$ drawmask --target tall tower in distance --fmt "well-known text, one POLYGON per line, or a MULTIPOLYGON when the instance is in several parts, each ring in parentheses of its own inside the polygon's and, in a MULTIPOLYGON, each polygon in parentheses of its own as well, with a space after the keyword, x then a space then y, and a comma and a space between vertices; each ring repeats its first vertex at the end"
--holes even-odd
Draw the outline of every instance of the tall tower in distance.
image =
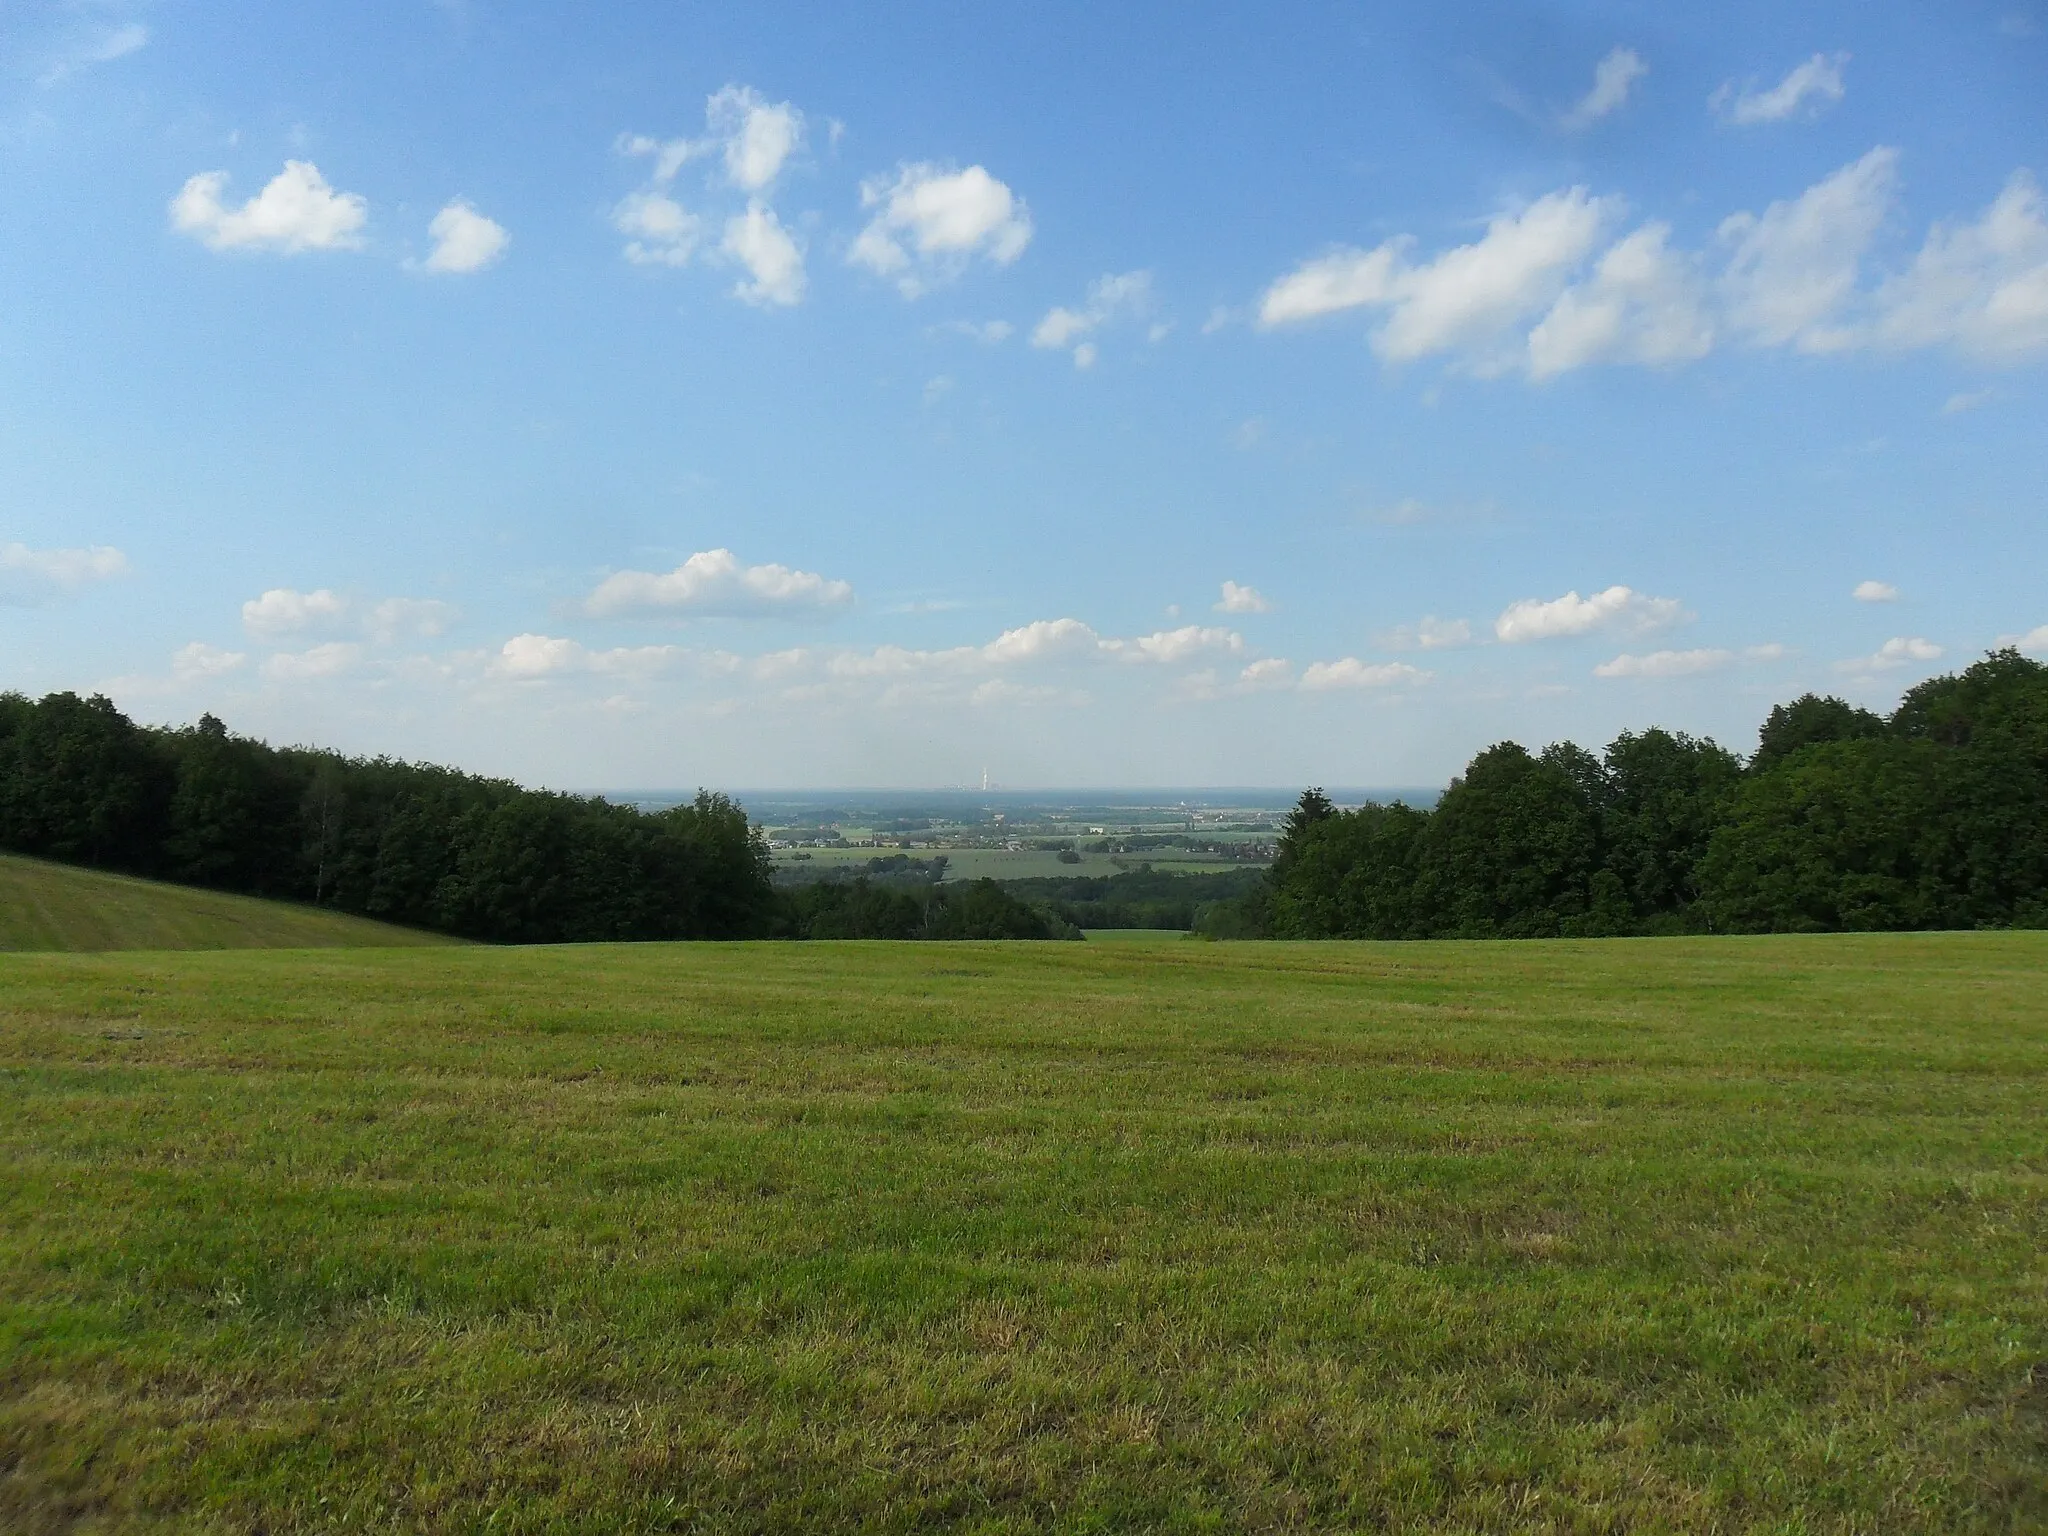
POLYGON ((982 792, 986 793, 989 789, 989 775, 987 767, 985 765, 982 771, 980 788, 982 792))

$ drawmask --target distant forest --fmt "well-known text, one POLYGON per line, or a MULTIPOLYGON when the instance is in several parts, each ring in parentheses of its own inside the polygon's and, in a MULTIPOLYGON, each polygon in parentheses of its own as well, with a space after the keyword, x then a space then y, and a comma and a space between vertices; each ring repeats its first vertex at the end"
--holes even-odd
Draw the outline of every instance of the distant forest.
POLYGON ((2048 668, 2006 648, 1959 673, 1918 684, 1887 717, 1813 694, 1773 709, 1747 762, 1712 742, 1658 729, 1620 735, 1599 757, 1567 741, 1534 754, 1510 742, 1482 751, 1429 812, 1394 803, 1341 811, 1312 789, 1291 813, 1268 878, 1246 898, 1204 909, 1197 926, 1215 936, 1426 938, 2048 927, 2048 668))
POLYGON ((1510 742, 1484 750, 1429 811, 1397 803, 1341 810, 1310 789, 1291 813, 1272 869, 1205 876, 1138 870, 1114 877, 939 884, 927 879, 824 881, 777 890, 765 844, 740 807, 716 793, 655 813, 429 766, 269 745, 232 734, 212 715, 185 729, 139 728, 104 697, 0 695, 0 850, 299 902, 498 943, 739 938, 1065 938, 1086 927, 1190 927, 1210 937, 1356 938, 1514 937, 2048 926, 2048 667, 2004 649, 1960 673, 1917 685, 1888 717, 1813 694, 1773 709, 1748 760, 1709 741, 1655 728, 1618 737, 1600 756, 1566 742, 1534 754, 1510 742))
MULTIPOLYGON (((265 897, 305 902, 400 924, 501 943, 785 937, 834 936, 834 921, 773 889, 768 851, 740 807, 721 795, 700 793, 692 803, 649 814, 594 798, 544 792, 438 767, 297 748, 279 749, 231 733, 211 714, 189 729, 139 728, 104 697, 57 693, 38 701, 0 694, 0 849, 265 897)), ((906 936, 1051 938, 1076 934, 1050 912, 1021 903, 989 881, 921 894, 906 936)))

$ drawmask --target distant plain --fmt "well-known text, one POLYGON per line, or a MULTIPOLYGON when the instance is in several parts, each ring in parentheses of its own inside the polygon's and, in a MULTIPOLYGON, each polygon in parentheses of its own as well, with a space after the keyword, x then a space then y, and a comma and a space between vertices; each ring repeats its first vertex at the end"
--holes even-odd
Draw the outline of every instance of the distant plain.
MULTIPOLYGON (((971 848, 908 849, 909 857, 922 860, 941 854, 946 858, 946 880, 992 878, 1001 881, 1037 878, 1107 878, 1148 864, 1156 869, 1193 873, 1210 873, 1247 867, 1248 861, 1227 859, 1183 849, 1165 848, 1116 855, 1079 849, 1078 862, 1061 862, 1056 850, 971 848)), ((776 850, 773 856, 777 871, 816 873, 840 869, 863 870, 876 856, 886 857, 903 850, 856 847, 776 850)))

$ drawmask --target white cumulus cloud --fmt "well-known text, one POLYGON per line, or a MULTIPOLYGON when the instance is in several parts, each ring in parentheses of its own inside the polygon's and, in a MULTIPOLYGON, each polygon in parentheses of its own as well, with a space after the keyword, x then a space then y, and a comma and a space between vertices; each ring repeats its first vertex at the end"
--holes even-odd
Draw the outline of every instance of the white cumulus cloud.
POLYGON ((1662 650, 1643 655, 1621 654, 1594 668, 1594 676, 1604 679, 1660 679, 1694 675, 1721 669, 1735 660, 1735 653, 1726 649, 1702 648, 1687 650, 1662 650))
POLYGON ((0 604, 31 607, 75 592, 87 586, 127 574, 130 564, 121 550, 110 546, 35 549, 18 542, 0 544, 0 604))
POLYGON ((361 616, 360 628, 369 639, 380 644, 389 644, 408 639, 432 638, 444 633, 460 614, 454 605, 438 600, 395 597, 381 600, 368 606, 361 616))
POLYGON ((438 600, 392 597, 364 604, 346 595, 324 588, 308 591, 277 587, 243 603, 240 614, 245 632, 260 642, 273 643, 302 634, 356 632, 379 644, 438 636, 459 616, 455 606, 438 600))
POLYGON ((636 265, 687 266, 705 242, 706 219, 673 196, 670 183, 690 160, 717 154, 721 169, 710 185, 734 188, 748 195, 746 208, 724 219, 714 257, 740 266, 748 275, 732 290, 742 301, 765 307, 794 305, 802 301, 807 286, 803 250, 770 203, 772 188, 803 143, 805 115, 790 102, 771 102, 752 87, 730 84, 706 98, 706 136, 663 140, 643 135, 622 134, 616 146, 620 154, 652 160, 649 183, 622 199, 613 210, 612 225, 628 239, 622 253, 636 265))
POLYGON ((1582 635, 1603 629, 1645 633, 1674 624, 1687 617, 1678 600, 1646 596, 1624 585, 1616 585, 1582 598, 1575 589, 1554 600, 1524 599, 1511 604, 1495 619, 1495 636, 1504 643, 1521 643, 1582 635))
POLYGON ((2048 653, 2048 624, 2043 624, 2024 634, 2002 637, 1998 643, 2001 648, 2009 646, 2028 653, 2037 654, 2048 653))
POLYGON ((533 633, 524 633, 506 640, 493 664, 493 671, 517 678, 535 678, 578 669, 584 665, 587 653, 582 645, 572 639, 546 636, 533 633))
POLYGON ((641 265, 685 266, 702 238, 703 221, 665 193, 643 190, 629 195, 614 209, 613 227, 630 238, 623 251, 628 260, 641 265))
MULTIPOLYGON (((564 674, 645 675, 661 672, 694 654, 673 646, 650 646, 592 650, 571 639, 525 632, 508 640, 488 662, 486 670, 494 676, 526 681, 564 674)), ((717 659, 698 656, 716 665, 717 659)))
POLYGON ((316 680, 342 675, 354 669, 362 660, 362 647, 357 643, 336 641, 320 644, 302 652, 273 654, 265 661, 262 668, 263 674, 274 681, 291 682, 316 680))
POLYGON ((1846 660, 1836 664, 1836 670, 1848 673, 1868 673, 1894 670, 1914 664, 1936 661, 1945 653, 1943 647, 1921 637, 1895 637, 1888 640, 1872 655, 1846 660))
POLYGON ((1724 219, 1718 234, 1731 253, 1722 284, 1728 318, 1734 326, 1765 346, 1791 344, 1804 351, 1834 351, 1854 343, 1854 332, 1832 323, 1855 293, 1864 256, 1891 205, 1897 181, 1897 150, 1879 146, 1791 200, 1772 203, 1761 216, 1743 212, 1724 219))
POLYGON ((1867 603, 1884 603, 1897 601, 1902 594, 1894 584, 1876 580, 1864 580, 1853 589, 1852 596, 1857 601, 1867 603))
POLYGON ((720 252, 741 264, 750 277, 735 286, 734 295, 749 303, 762 306, 793 306, 802 300, 807 285, 802 251, 771 208, 756 201, 742 214, 727 221, 720 252))
POLYGON ((1240 685, 1249 691, 1288 687, 1293 685, 1292 664, 1284 658, 1266 658, 1249 663, 1240 671, 1240 685))
POLYGON ((445 205, 428 225, 433 247, 423 266, 429 273, 466 274, 481 270, 499 259, 509 244, 509 234, 501 225, 479 212, 465 200, 457 199, 445 205))
POLYGON ((1648 65, 1634 49, 1617 45, 1596 64, 1592 88, 1561 118, 1561 126, 1568 131, 1581 130, 1618 110, 1626 103, 1635 83, 1649 73, 1648 65))
POLYGON ((1652 222, 1612 245, 1601 257, 1589 278, 1565 290, 1529 335, 1527 365, 1531 377, 1541 378, 1600 361, 1664 365, 1693 360, 1705 355, 1713 347, 1714 333, 1692 261, 1669 248, 1669 226, 1652 222))
POLYGON ((241 668, 247 659, 244 653, 231 651, 196 640, 180 648, 172 657, 172 672, 178 682, 204 681, 223 676, 241 668))
POLYGON ((1220 600, 1214 606, 1214 611, 1232 614, 1261 613, 1269 611, 1270 603, 1256 588, 1229 580, 1222 582, 1220 600))
POLYGON ((1948 346, 1986 361, 2010 361, 2048 348, 2048 213, 2038 184, 2024 171, 2015 173, 1980 221, 1954 228, 1936 225, 1910 267, 1882 284, 1877 293, 1873 339, 1879 344, 1897 347, 1948 346))
POLYGON ((728 85, 710 97, 707 103, 707 125, 722 146, 725 174, 733 185, 749 193, 758 193, 774 181, 802 142, 805 115, 789 102, 771 103, 751 87, 728 85))
POLYGON ((351 606, 347 598, 329 589, 302 592, 295 589, 279 588, 267 590, 258 597, 244 602, 241 611, 243 627, 253 639, 269 642, 305 632, 338 629, 347 621, 351 606))
POLYGON ((772 103, 752 87, 731 83, 706 98, 706 136, 699 138, 680 137, 666 140, 638 134, 621 134, 616 146, 620 154, 652 160, 651 179, 657 185, 667 185, 690 160, 718 153, 726 182, 751 195, 769 188, 802 144, 805 115, 790 102, 772 103))
POLYGON ((1402 237, 1368 251, 1344 249, 1306 263, 1271 286, 1260 301, 1260 323, 1271 327, 1358 307, 1382 309, 1386 317, 1372 338, 1376 352, 1393 361, 1404 361, 1455 348, 1486 353, 1514 326, 1551 307, 1621 205, 1619 199, 1593 197, 1581 186, 1543 196, 1523 210, 1495 215, 1481 239, 1416 265, 1407 260, 1412 241, 1402 237))
MULTIPOLYGON (((1899 151, 1879 145, 1798 194, 1721 220, 1709 251, 1679 249, 1668 224, 1652 220, 1602 248, 1604 227, 1622 210, 1622 200, 1573 188, 1493 219, 1482 239, 1418 262, 1413 236, 1397 236, 1370 250, 1342 248, 1305 262, 1265 290, 1259 320, 1268 329, 1358 308, 1379 314, 1372 346, 1390 362, 1447 352, 1481 376, 1519 369, 1535 380, 1597 363, 1671 367, 1705 357, 1726 340, 1811 353, 1946 348, 1979 363, 2012 364, 2048 353, 2048 201, 2031 173, 2019 169, 1976 220, 1934 224, 1910 261, 1874 282, 1865 280, 1874 248, 1897 207, 1899 151)), ((1060 308, 1048 313, 1039 330, 1042 345, 1065 345, 1091 328, 1087 311, 1060 308)), ((1991 397, 1983 390, 1954 394, 1943 414, 1965 411, 1991 397)))
POLYGON ((1842 100, 1845 94, 1844 69, 1850 56, 1842 52, 1832 56, 1818 53, 1794 68, 1775 86, 1763 91, 1738 90, 1732 81, 1723 84, 1710 99, 1710 106, 1728 120, 1740 126, 1783 121, 1803 112, 1813 116, 1842 100))
POLYGON ((872 177, 861 186, 862 205, 875 211, 849 250, 849 261, 894 281, 906 297, 914 297, 933 284, 957 274, 976 255, 997 265, 1008 265, 1021 254, 1033 236, 1029 210, 1012 189, 979 165, 953 171, 928 162, 902 165, 892 177, 872 177))
MULTIPOLYGON (((1242 636, 1224 627, 1191 625, 1130 638, 1106 637, 1082 620, 1066 617, 1033 621, 1004 631, 988 643, 922 651, 887 644, 870 651, 839 651, 817 662, 828 676, 845 680, 910 678, 917 675, 965 677, 1001 670, 1122 663, 1171 667, 1206 658, 1241 655, 1246 648, 1242 636)), ((783 671, 795 670, 814 661, 810 652, 792 652, 783 671)))
POLYGON ((849 583, 771 563, 744 567, 730 550, 721 548, 694 554, 670 573, 619 571, 606 578, 586 599, 582 609, 591 616, 668 615, 736 616, 829 610, 850 602, 854 593, 849 583))
POLYGON ((1103 648, 1131 660, 1173 665, 1206 654, 1241 652, 1244 648, 1243 637, 1225 628, 1189 625, 1128 640, 1102 641, 1103 648))
POLYGON ((310 161, 288 160, 283 170, 258 193, 236 208, 222 202, 229 174, 222 170, 190 177, 170 206, 174 226, 215 250, 270 250, 290 254, 316 250, 353 249, 362 245, 361 232, 368 219, 367 202, 359 195, 335 191, 310 161))
POLYGON ((1348 656, 1333 661, 1312 663, 1304 670, 1299 683, 1300 690, 1312 692, 1346 689, 1375 689, 1424 682, 1434 674, 1401 662, 1373 664, 1348 656))
POLYGON ((1075 659, 1099 654, 1104 646, 1102 640, 1091 626, 1071 618, 1035 621, 1006 631, 980 650, 981 658, 997 664, 1010 664, 1062 658, 1075 659))

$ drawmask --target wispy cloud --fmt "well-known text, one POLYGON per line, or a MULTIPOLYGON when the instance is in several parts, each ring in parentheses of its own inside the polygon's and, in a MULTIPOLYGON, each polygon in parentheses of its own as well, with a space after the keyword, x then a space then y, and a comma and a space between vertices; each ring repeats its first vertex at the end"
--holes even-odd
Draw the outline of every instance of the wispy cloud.
POLYGON ((1117 274, 1106 274, 1091 283, 1085 301, 1078 307, 1055 306, 1040 320, 1031 337, 1032 347, 1051 350, 1071 349, 1078 367, 1092 365, 1097 349, 1087 338, 1107 323, 1124 316, 1143 316, 1152 304, 1151 272, 1141 270, 1117 274))
POLYGON ((128 573, 130 564, 121 550, 110 546, 35 549, 18 542, 0 544, 0 604, 12 606, 38 606, 128 573))
POLYGON ((1580 131, 1619 110, 1627 101, 1635 84, 1649 73, 1649 66, 1634 49, 1617 45, 1596 64, 1592 87, 1560 120, 1560 125, 1568 132, 1580 131))
POLYGON ((1728 121, 1743 126, 1784 121, 1802 113, 1811 117, 1842 100, 1846 92, 1844 71, 1850 56, 1846 52, 1829 55, 1817 53, 1790 71, 1776 86, 1761 90, 1737 87, 1733 81, 1725 82, 1710 99, 1710 107, 1728 121))
POLYGON ((72 45, 50 64, 38 78, 38 83, 45 88, 57 86, 83 70, 115 61, 138 52, 148 44, 150 37, 149 28, 138 22, 131 22, 108 28, 72 45))

